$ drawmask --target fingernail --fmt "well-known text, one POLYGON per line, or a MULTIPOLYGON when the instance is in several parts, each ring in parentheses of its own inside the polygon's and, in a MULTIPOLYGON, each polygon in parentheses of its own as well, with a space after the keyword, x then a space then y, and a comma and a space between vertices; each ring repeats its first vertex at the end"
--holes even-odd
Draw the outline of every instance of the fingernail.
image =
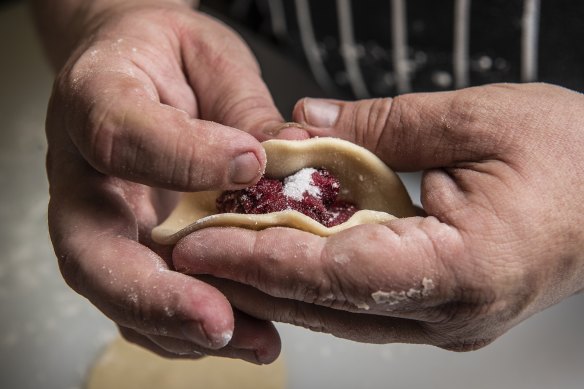
POLYGON ((201 346, 205 347, 209 347, 212 343, 212 342, 207 335, 204 330, 201 324, 194 322, 190 322, 183 325, 182 331, 185 337, 191 341, 201 346))
POLYGON ((294 122, 286 122, 279 125, 274 128, 271 128, 264 131, 264 135, 265 134, 269 136, 278 136, 281 132, 286 130, 290 128, 299 130, 300 131, 305 131, 304 127, 302 124, 294 122))
POLYGON ((223 333, 215 340, 214 345, 214 346, 218 348, 222 348, 228 345, 231 340, 233 336, 233 332, 232 331, 228 331, 223 333))
POLYGON ((304 103, 304 114, 306 122, 310 125, 322 128, 326 128, 334 126, 338 118, 340 110, 339 105, 323 100, 319 99, 305 98, 304 103))
POLYGON ((216 349, 220 349, 226 346, 230 341, 233 335, 232 331, 227 331, 220 334, 215 335, 211 335, 207 333, 204 329, 201 324, 195 323, 188 323, 183 326, 183 333, 188 339, 197 344, 207 348, 216 349))
POLYGON ((240 155, 231 161, 230 168, 230 178, 233 184, 247 184, 253 182, 257 176, 261 174, 261 165, 254 153, 248 152, 240 155))

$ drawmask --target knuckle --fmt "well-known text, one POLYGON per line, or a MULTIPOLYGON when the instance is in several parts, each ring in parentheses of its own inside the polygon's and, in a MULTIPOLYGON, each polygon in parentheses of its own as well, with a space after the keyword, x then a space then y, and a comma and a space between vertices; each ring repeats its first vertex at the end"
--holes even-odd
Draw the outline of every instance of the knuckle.
POLYGON ((357 141, 369 149, 377 152, 379 148, 382 136, 386 131, 391 130, 392 125, 391 121, 394 120, 394 110, 393 112, 394 102, 400 98, 379 98, 371 101, 371 104, 362 104, 358 107, 364 112, 357 112, 357 125, 365 124, 362 128, 357 141))
POLYGON ((119 292, 119 297, 121 308, 119 314, 121 314, 119 321, 124 321, 121 324, 135 330, 143 331, 163 335, 167 334, 166 328, 161 327, 162 315, 156 305, 157 299, 142 292, 137 282, 128 282, 119 292))
POLYGON ((116 118, 114 117, 112 104, 103 105, 99 104, 92 107, 87 118, 87 123, 86 127, 87 135, 87 144, 86 157, 91 164, 98 170, 104 173, 110 172, 113 166, 114 150, 114 146, 118 135, 116 131, 116 118))
POLYGON ((386 114, 383 126, 383 130, 378 141, 378 146, 389 146, 393 145, 393 149, 388 151, 393 155, 398 152, 399 145, 404 144, 405 139, 408 131, 414 131, 418 126, 410 126, 407 129, 405 123, 406 119, 411 122, 414 122, 414 114, 423 108, 418 106, 417 100, 410 97, 410 95, 400 95, 390 99, 386 99, 389 107, 385 106, 386 114))
MULTIPOLYGON (((205 188, 210 187, 217 176, 213 175, 211 178, 207 173, 207 169, 202 168, 202 163, 192 163, 192 161, 200 161, 200 151, 196 146, 186 143, 181 137, 177 137, 170 149, 174 151, 164 156, 167 158, 166 165, 172 167, 169 176, 169 181, 180 188, 205 188)), ((180 128, 178 124, 176 128, 180 128)))
POLYGON ((332 292, 330 288, 328 280, 322 280, 321 284, 308 285, 305 283, 296 283, 294 287, 293 298, 299 301, 303 301, 307 303, 328 306, 334 305, 339 301, 344 301, 342 297, 340 299, 338 294, 332 292))
POLYGON ((133 329, 148 332, 146 333, 162 336, 168 336, 170 332, 169 327, 175 314, 175 309, 170 305, 165 308, 154 306, 153 302, 146 298, 136 291, 130 289, 125 292, 125 296, 122 296, 122 303, 124 307, 124 313, 125 317, 122 324, 133 329))
POLYGON ((484 148, 488 144, 487 153, 493 153, 500 155, 509 149, 512 140, 517 137, 511 135, 522 132, 521 127, 509 132, 509 123, 518 123, 523 114, 521 106, 511 112, 509 108, 509 100, 516 97, 517 86, 509 85, 495 84, 480 87, 480 93, 473 88, 454 95, 447 113, 441 121, 440 132, 440 139, 451 144, 477 144, 484 148), (510 118, 511 113, 514 117, 510 118))
POLYGON ((97 96, 94 103, 89 106, 83 131, 80 136, 80 147, 86 158, 95 168, 103 173, 113 173, 132 172, 137 164, 144 161, 139 161, 139 152, 141 148, 148 147, 147 139, 144 138, 144 133, 140 131, 134 131, 129 127, 134 120, 120 102, 129 101, 137 101, 144 98, 144 91, 137 87, 128 85, 128 87, 120 88, 113 96, 104 94, 97 96))

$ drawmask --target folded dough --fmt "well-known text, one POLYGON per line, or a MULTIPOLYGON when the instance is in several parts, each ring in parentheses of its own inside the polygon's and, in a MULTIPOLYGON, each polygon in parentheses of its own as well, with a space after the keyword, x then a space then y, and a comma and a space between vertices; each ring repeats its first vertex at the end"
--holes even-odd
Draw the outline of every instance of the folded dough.
POLYGON ((301 141, 271 140, 262 143, 267 155, 266 176, 280 179, 291 175, 304 167, 325 168, 339 179, 341 186, 339 198, 353 203, 361 209, 345 223, 329 228, 299 212, 290 210, 266 214, 242 214, 228 213, 218 214, 215 201, 222 192, 216 191, 185 193, 176 208, 162 224, 153 229, 152 234, 154 241, 163 244, 172 244, 192 232, 203 228, 232 226, 258 230, 278 226, 295 228, 323 236, 328 236, 357 225, 383 223, 398 217, 415 216, 416 212, 411 200, 399 177, 371 152, 350 142, 334 138, 315 138, 301 141))

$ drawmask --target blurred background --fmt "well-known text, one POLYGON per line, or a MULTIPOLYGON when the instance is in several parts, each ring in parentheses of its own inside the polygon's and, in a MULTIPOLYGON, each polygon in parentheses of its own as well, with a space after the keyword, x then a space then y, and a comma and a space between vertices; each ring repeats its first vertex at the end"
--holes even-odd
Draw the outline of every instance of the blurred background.
MULTIPOLYGON (((88 371, 104 347, 117 336, 114 325, 84 299, 70 290, 60 276, 48 236, 46 214, 48 198, 44 166, 45 149, 44 118, 53 75, 41 53, 25 2, 0 0, 0 310, 0 388, 39 388, 82 389, 88 371)), ((444 388, 583 389, 584 382, 584 295, 573 297, 518 326, 486 349, 470 353, 458 354, 426 346, 400 345, 363 345, 285 325, 278 325, 283 339, 283 354, 288 373, 286 386, 290 389, 331 388, 444 388)), ((246 37, 261 60, 266 78, 283 113, 288 114, 297 98, 307 95, 322 96, 323 92, 314 84, 301 65, 290 62, 271 48, 269 44, 246 32, 246 37)), ((414 199, 419 199, 418 175, 403 176, 414 199)))

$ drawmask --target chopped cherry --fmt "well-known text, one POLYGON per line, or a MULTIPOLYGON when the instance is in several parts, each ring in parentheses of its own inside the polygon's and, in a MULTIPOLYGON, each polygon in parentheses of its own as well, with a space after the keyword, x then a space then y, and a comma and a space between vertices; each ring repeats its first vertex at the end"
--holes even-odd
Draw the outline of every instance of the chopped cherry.
POLYGON ((224 192, 216 201, 218 212, 225 213, 262 214, 287 210, 295 210, 308 216, 326 226, 331 227, 347 221, 353 214, 359 210, 354 204, 337 199, 340 189, 340 182, 330 172, 324 169, 305 168, 282 180, 273 179, 262 177, 256 185, 242 190, 224 192))

